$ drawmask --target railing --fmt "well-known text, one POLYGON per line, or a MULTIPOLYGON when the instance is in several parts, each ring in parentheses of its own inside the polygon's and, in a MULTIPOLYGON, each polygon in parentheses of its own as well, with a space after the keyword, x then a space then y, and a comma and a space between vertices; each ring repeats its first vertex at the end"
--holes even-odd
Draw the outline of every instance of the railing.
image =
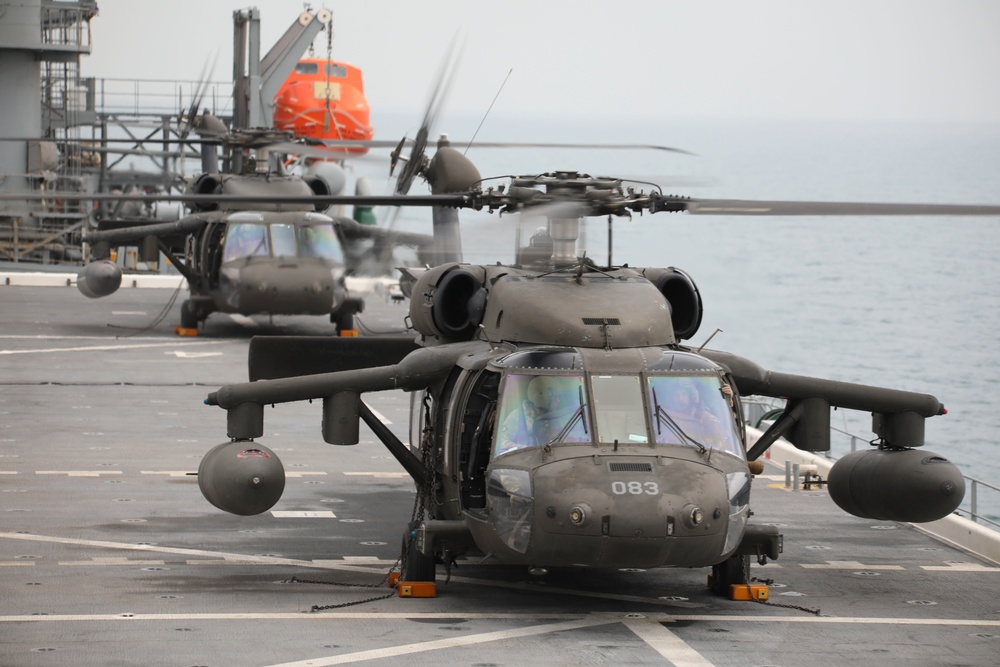
MULTIPOLYGON (((1000 487, 963 474, 968 491, 963 505, 968 504, 968 509, 960 506, 955 512, 977 523, 988 524, 995 529, 1000 530, 1000 523, 996 519, 979 512, 979 496, 982 489, 996 500, 987 504, 991 507, 1000 507, 1000 487)), ((783 402, 778 399, 768 399, 754 396, 742 398, 744 412, 748 424, 760 428, 763 422, 767 422, 782 411, 783 402)), ((867 438, 835 426, 831 426, 831 432, 840 437, 840 444, 835 448, 833 436, 831 439, 831 450, 827 452, 813 452, 830 460, 840 458, 833 452, 842 450, 844 455, 858 450, 859 444, 868 445, 872 438, 867 438), (850 444, 845 446, 846 441, 850 444)))
POLYGON ((197 111, 207 108, 216 116, 231 115, 232 105, 231 82, 219 82, 123 79, 105 78, 95 80, 95 111, 107 114, 131 114, 137 116, 162 115, 174 115, 189 108, 194 100, 198 100, 197 111))
POLYGON ((82 52, 89 52, 91 42, 90 21, 97 13, 97 2, 85 2, 74 4, 63 2, 45 2, 41 8, 41 39, 43 44, 74 47, 82 52))

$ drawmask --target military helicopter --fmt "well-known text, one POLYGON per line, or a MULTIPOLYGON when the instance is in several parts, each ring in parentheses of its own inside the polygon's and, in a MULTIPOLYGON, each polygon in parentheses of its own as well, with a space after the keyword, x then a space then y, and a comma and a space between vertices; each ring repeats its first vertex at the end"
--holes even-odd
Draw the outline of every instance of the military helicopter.
POLYGON ((222 386, 205 400, 227 411, 227 440, 206 453, 197 476, 205 499, 224 511, 247 516, 272 508, 284 489, 284 472, 276 454, 261 443, 265 404, 322 400, 322 438, 330 444, 357 445, 362 420, 412 477, 418 489, 418 518, 405 528, 399 581, 434 582, 438 562, 448 565, 464 554, 480 553, 497 562, 534 568, 712 567, 711 589, 721 595, 749 581, 751 558, 762 564, 782 553, 783 538, 776 527, 751 521, 751 491, 765 451, 781 436, 805 451, 830 450, 830 409, 836 407, 872 412, 873 447, 839 459, 826 481, 832 498, 845 512, 870 519, 929 522, 951 513, 962 501, 965 483, 958 469, 943 457, 922 450, 925 419, 947 412, 933 395, 770 371, 736 354, 687 344, 699 329, 704 307, 695 281, 682 269, 615 265, 600 266, 576 250, 582 218, 664 212, 693 215, 1000 215, 1000 206, 892 204, 695 199, 639 189, 621 180, 565 171, 516 177, 492 186, 461 153, 441 149, 429 163, 418 153, 409 158, 437 194, 404 202, 452 212, 469 209, 545 217, 545 226, 519 247, 512 264, 469 265, 456 260, 408 274, 410 336, 381 339, 254 338, 250 344, 249 382, 222 386), (364 404, 363 393, 392 389, 411 392, 409 447, 364 404), (756 444, 748 449, 741 396, 784 397, 785 408, 756 444))
MULTIPOLYGON (((128 201, 139 204, 180 201, 194 210, 178 221, 157 223, 154 219, 99 219, 97 230, 84 235, 94 260, 82 269, 77 280, 78 291, 93 299, 113 294, 121 284, 122 268, 108 258, 114 245, 139 245, 139 260, 154 263, 162 252, 187 281, 191 296, 182 304, 180 330, 193 333, 211 313, 328 315, 340 333, 355 333, 354 315, 363 309, 362 300, 349 294, 344 277, 361 271, 373 261, 384 265, 394 246, 410 246, 419 257, 434 242, 430 234, 392 233, 370 224, 371 208, 358 206, 353 217, 323 214, 329 205, 311 201, 314 196, 337 194, 344 186, 343 171, 330 158, 338 154, 322 148, 293 142, 293 134, 269 129, 231 131, 206 112, 196 121, 203 128, 202 159, 203 173, 187 186, 187 195, 137 198, 126 195, 103 197, 110 201, 128 201), (276 157, 279 151, 315 156, 314 169, 299 174, 287 173, 276 157), (225 148, 232 166, 226 174, 218 171, 218 146, 225 148), (250 203, 239 198, 251 193, 269 201, 250 203)), ((359 178, 358 189, 365 192, 371 187, 359 178)))

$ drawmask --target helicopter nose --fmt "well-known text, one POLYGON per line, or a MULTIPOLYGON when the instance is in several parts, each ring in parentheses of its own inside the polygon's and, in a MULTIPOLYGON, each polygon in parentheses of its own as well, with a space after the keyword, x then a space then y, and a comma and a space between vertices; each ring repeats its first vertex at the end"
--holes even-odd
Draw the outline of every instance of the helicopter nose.
POLYGON ((635 567, 650 567, 669 562, 683 562, 690 557, 693 564, 706 553, 721 554, 725 544, 730 512, 726 476, 698 461, 660 457, 599 455, 552 462, 538 467, 533 474, 536 530, 532 537, 532 553, 539 561, 601 566, 607 563, 631 562, 635 567), (550 560, 540 559, 539 552, 549 552, 550 560))
POLYGON ((256 262, 243 267, 240 272, 239 307, 242 312, 264 312, 274 314, 329 314, 335 301, 336 293, 336 283, 328 265, 297 261, 285 261, 276 263, 256 262))

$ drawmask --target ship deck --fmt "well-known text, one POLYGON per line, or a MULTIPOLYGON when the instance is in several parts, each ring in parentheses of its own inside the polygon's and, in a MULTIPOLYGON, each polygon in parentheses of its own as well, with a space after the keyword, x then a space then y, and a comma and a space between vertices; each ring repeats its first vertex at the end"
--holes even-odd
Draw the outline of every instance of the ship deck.
MULTIPOLYGON (((72 287, 0 286, 0 583, 0 665, 303 665, 366 664, 571 665, 607 663, 637 665, 796 665, 819 661, 836 666, 996 665, 1000 655, 1000 568, 905 525, 854 518, 837 509, 825 491, 790 491, 783 487, 784 471, 771 463, 753 487, 754 520, 781 526, 785 548, 780 560, 752 570, 754 577, 770 581, 768 604, 715 598, 706 588, 707 569, 557 571, 535 578, 522 569, 461 560, 447 582, 440 566, 437 598, 398 598, 383 584, 414 506, 414 485, 363 425, 361 445, 335 448, 321 441, 319 404, 282 404, 266 411, 264 442, 282 457, 288 478, 284 496, 271 512, 242 518, 218 511, 201 497, 194 474, 204 452, 225 439, 225 412, 202 404, 205 395, 225 383, 244 381, 248 341, 253 333, 330 333, 333 329, 323 318, 237 319, 215 313, 197 338, 174 335, 183 293, 172 303, 170 289, 123 289, 105 300, 86 300, 72 287)), ((386 391, 365 398, 405 441, 409 396, 386 391)), ((399 326, 406 308, 371 298, 361 322, 375 332, 399 326)))

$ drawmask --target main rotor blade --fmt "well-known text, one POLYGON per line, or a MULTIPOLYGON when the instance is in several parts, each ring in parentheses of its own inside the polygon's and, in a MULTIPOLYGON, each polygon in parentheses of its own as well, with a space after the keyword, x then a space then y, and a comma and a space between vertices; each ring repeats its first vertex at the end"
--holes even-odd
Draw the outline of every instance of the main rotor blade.
POLYGON ((450 43, 440 67, 427 105, 422 123, 413 141, 413 145, 410 154, 404 163, 397 180, 395 194, 404 195, 408 193, 414 179, 424 169, 426 160, 425 155, 428 139, 433 128, 437 117, 443 107, 449 91, 453 75, 457 67, 458 57, 456 50, 457 34, 450 43))
POLYGON ((477 191, 440 195, 238 195, 98 194, 79 192, 0 192, 0 201, 43 202, 72 201, 94 201, 147 203, 175 201, 190 204, 272 204, 277 203, 322 205, 347 204, 365 206, 432 206, 513 211, 530 209, 564 202, 577 206, 579 216, 604 215, 627 215, 631 212, 685 212, 696 215, 776 216, 1000 216, 1000 204, 942 204, 908 203, 829 202, 699 199, 653 194, 624 194, 610 190, 580 196, 569 193, 550 194, 524 187, 512 187, 504 191, 477 191))
POLYGON ((217 195, 171 194, 142 194, 138 195, 73 192, 52 192, 45 193, 0 193, 0 201, 27 201, 46 202, 67 201, 128 202, 149 204, 159 202, 179 202, 191 204, 272 204, 277 203, 323 205, 347 204, 365 206, 436 206, 466 208, 472 200, 471 194, 398 196, 394 195, 217 195))
MULTIPOLYGON (((579 143, 527 142, 471 142, 449 139, 452 146, 463 146, 473 148, 535 148, 562 149, 653 150, 691 155, 695 154, 683 149, 652 144, 579 143)), ((328 148, 394 148, 399 145, 399 141, 389 140, 327 140, 320 143, 328 148)), ((405 146, 414 145, 414 139, 403 139, 405 146)))
POLYGON ((880 203, 854 202, 826 202, 702 199, 683 200, 683 210, 692 215, 789 216, 879 216, 902 215, 910 216, 929 215, 1000 215, 1000 204, 966 204, 880 203))

